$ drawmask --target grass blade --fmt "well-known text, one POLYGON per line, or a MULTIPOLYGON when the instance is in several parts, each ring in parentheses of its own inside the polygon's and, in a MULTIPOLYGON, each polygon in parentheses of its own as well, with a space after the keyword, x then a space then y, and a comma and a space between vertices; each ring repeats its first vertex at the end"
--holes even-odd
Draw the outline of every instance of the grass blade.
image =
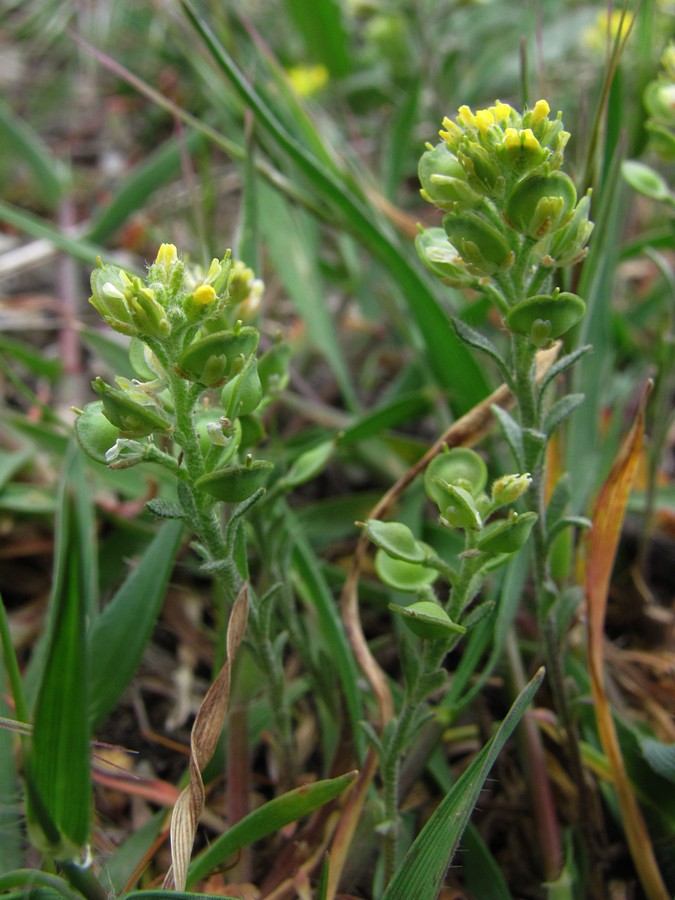
POLYGON ((183 530, 182 521, 169 521, 162 526, 143 554, 140 561, 121 586, 112 600, 94 622, 88 635, 87 652, 90 670, 91 695, 89 703, 89 715, 93 730, 98 728, 113 708, 135 672, 153 628, 164 598, 183 530))
POLYGON ((188 872, 187 885, 191 885, 207 876, 212 869, 218 866, 232 854, 280 828, 305 816, 334 799, 350 786, 356 777, 357 772, 350 772, 336 778, 322 780, 293 790, 272 800, 250 813, 213 842, 211 846, 193 860, 188 872))
POLYGON ((46 658, 35 706, 32 742, 27 767, 27 815, 33 841, 42 851, 59 859, 74 859, 88 842, 91 820, 91 783, 89 749, 90 736, 87 712, 87 680, 85 642, 87 603, 87 585, 90 577, 91 537, 82 516, 82 506, 75 485, 84 480, 78 452, 71 450, 64 469, 59 512, 58 545, 50 627, 46 648, 46 658))
POLYGON ((520 720, 543 680, 544 672, 542 668, 517 698, 506 717, 495 734, 465 771, 435 811, 412 845, 385 892, 381 900, 408 900, 413 897, 432 898, 437 896, 446 872, 465 829, 484 783, 500 751, 520 720))

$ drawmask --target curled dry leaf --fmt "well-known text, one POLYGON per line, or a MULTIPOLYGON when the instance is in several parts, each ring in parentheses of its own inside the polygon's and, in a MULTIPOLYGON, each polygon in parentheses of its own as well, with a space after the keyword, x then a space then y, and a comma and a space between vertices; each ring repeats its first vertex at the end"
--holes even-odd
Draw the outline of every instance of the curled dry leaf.
POLYGON ((231 611, 227 635, 227 657, 223 666, 206 694, 195 719, 191 734, 191 750, 189 766, 190 781, 179 797, 172 813, 170 833, 172 863, 164 879, 163 888, 184 891, 196 829, 204 803, 204 788, 201 773, 212 757, 222 728, 229 701, 232 667, 246 628, 248 613, 248 590, 244 584, 231 611))

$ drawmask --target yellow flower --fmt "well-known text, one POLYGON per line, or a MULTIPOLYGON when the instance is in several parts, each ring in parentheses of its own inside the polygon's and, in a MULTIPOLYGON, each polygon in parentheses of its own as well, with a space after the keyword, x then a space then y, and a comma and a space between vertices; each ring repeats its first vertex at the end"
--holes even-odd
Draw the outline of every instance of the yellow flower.
POLYGON ((550 111, 550 105, 544 100, 538 100, 535 105, 532 111, 531 120, 532 125, 535 125, 547 118, 550 111))
POLYGON ((292 86, 296 93, 303 97, 308 97, 318 92, 329 81, 329 73, 326 67, 322 65, 316 65, 312 66, 297 66, 292 68, 287 71, 287 76, 292 86))
POLYGON ((203 307, 211 304, 216 299, 216 293, 212 286, 207 284, 202 284, 195 289, 193 296, 194 301, 198 306, 203 307))
POLYGON ((159 248, 154 264, 163 266, 167 272, 174 265, 178 258, 176 245, 164 243, 159 248))
POLYGON ((510 105, 499 100, 496 100, 494 105, 490 108, 495 120, 498 124, 502 125, 511 120, 511 116, 515 111, 510 105))
POLYGON ((626 38, 633 23, 633 15, 630 11, 614 10, 609 14, 607 10, 598 13, 595 23, 584 30, 582 37, 583 43, 590 51, 599 55, 606 53, 608 47, 617 39, 622 41, 626 38))
POLYGON ((494 124, 494 115, 490 109, 483 109, 477 111, 475 115, 475 123, 482 135, 484 135, 490 126, 494 124))
POLYGON ((468 126, 476 126, 476 118, 469 106, 464 105, 459 108, 457 119, 459 123, 468 126))

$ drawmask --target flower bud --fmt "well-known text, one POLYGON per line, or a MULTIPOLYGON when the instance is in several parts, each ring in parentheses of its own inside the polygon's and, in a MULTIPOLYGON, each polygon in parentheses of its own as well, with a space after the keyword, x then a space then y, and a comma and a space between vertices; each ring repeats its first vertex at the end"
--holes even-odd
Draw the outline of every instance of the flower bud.
POLYGON ((443 227, 452 245, 457 248, 470 271, 480 276, 491 275, 512 265, 514 257, 513 252, 497 229, 476 213, 469 212, 461 214, 447 214, 443 220, 443 227))
POLYGON ((492 154, 478 143, 470 141, 463 141, 457 152, 457 157, 465 172, 465 176, 469 186, 479 193, 485 196, 493 196, 502 192, 504 179, 500 173, 492 154))
POLYGON ((265 460, 258 460, 254 461, 249 457, 244 464, 230 466, 214 471, 202 476, 195 481, 195 487, 226 503, 237 503, 249 499, 254 493, 265 485, 274 467, 272 462, 265 460))
POLYGON ((444 229, 436 227, 422 230, 415 238, 415 245, 418 255, 424 264, 435 274, 454 286, 461 287, 468 287, 476 284, 477 277, 469 272, 464 261, 457 251, 449 241, 444 229))
POLYGON ((405 624, 412 633, 424 639, 439 639, 446 638, 453 634, 466 634, 466 628, 453 622, 440 604, 432 600, 421 600, 407 607, 403 607, 395 604, 388 604, 390 610, 403 618, 405 624))
POLYGON ((562 172, 553 172, 547 175, 530 175, 518 182, 511 194, 506 205, 506 215, 513 227, 535 239, 541 238, 558 228, 573 209, 576 203, 576 190, 570 178, 562 172))
POLYGON ((576 295, 568 292, 560 292, 556 289, 552 295, 536 295, 519 302, 512 307, 505 319, 507 327, 513 332, 529 336, 533 344, 538 347, 543 347, 551 340, 563 334, 576 324, 584 316, 586 309, 584 301, 576 295))
POLYGON ((523 174, 537 167, 547 158, 548 152, 539 142, 530 128, 519 130, 513 127, 505 128, 503 140, 500 150, 503 163, 509 170, 517 174, 523 174))
POLYGON ((479 195, 468 185, 464 169, 455 155, 450 152, 445 142, 441 142, 434 147, 430 147, 421 156, 418 167, 418 175, 422 188, 421 193, 424 199, 447 211, 451 210, 457 202, 465 206, 475 206, 480 199, 479 195))
POLYGON ((564 267, 574 264, 582 259, 586 253, 586 247, 594 226, 589 219, 591 192, 590 191, 579 201, 570 220, 560 227, 550 235, 546 248, 546 253, 542 259, 542 263, 547 266, 564 267))
POLYGON ((139 332, 132 315, 128 302, 128 294, 131 282, 125 272, 117 266, 111 265, 101 265, 92 272, 91 279, 92 296, 88 299, 109 326, 120 333, 130 336, 137 336, 139 332))
POLYGON ((492 486, 491 494, 493 502, 501 506, 516 502, 530 487, 532 479, 529 473, 524 474, 515 474, 505 475, 495 481, 492 486))
POLYGON ((92 386, 97 394, 101 397, 103 406, 103 413, 113 426, 119 429, 120 435, 127 438, 136 438, 145 436, 155 432, 166 433, 171 429, 172 423, 166 417, 160 407, 148 396, 139 391, 135 392, 133 399, 127 391, 116 389, 105 383, 100 377, 92 381, 92 386), (144 398, 140 402, 137 397, 144 398))
POLYGON ((163 306, 156 298, 155 291, 143 285, 139 278, 135 277, 132 281, 129 293, 128 305, 134 322, 137 328, 138 335, 153 338, 165 338, 170 334, 171 326, 163 306))

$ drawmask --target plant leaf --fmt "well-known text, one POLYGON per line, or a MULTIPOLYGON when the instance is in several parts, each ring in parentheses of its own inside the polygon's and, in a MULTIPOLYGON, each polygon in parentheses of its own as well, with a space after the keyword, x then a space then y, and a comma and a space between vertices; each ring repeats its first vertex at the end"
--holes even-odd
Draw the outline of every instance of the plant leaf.
POLYGON ((351 785, 356 777, 357 772, 349 772, 335 778, 323 780, 297 788, 270 801, 246 816, 213 842, 210 847, 194 859, 189 869, 187 883, 191 885, 205 877, 232 854, 280 828, 305 816, 338 796, 351 785))
POLYGON ((541 669, 519 695, 495 734, 475 758, 437 808, 413 843, 383 895, 382 900, 409 900, 413 898, 433 898, 437 896, 443 879, 471 815, 483 785, 499 753, 520 720, 543 680, 545 672, 541 669))
POLYGON ((87 673, 85 639, 87 607, 92 600, 86 595, 90 577, 91 538, 76 485, 85 482, 78 450, 71 448, 63 473, 57 532, 58 540, 51 605, 50 628, 45 649, 46 657, 35 705, 32 741, 26 773, 28 822, 32 840, 45 853, 59 859, 74 859, 88 841, 91 821, 90 733, 87 712, 87 673))
POLYGON ((137 669, 163 601, 183 529, 181 522, 170 521, 162 526, 144 552, 137 566, 133 569, 110 602, 92 624, 88 635, 87 646, 90 673, 91 693, 89 704, 89 717, 94 729, 100 726, 113 708, 137 669))

